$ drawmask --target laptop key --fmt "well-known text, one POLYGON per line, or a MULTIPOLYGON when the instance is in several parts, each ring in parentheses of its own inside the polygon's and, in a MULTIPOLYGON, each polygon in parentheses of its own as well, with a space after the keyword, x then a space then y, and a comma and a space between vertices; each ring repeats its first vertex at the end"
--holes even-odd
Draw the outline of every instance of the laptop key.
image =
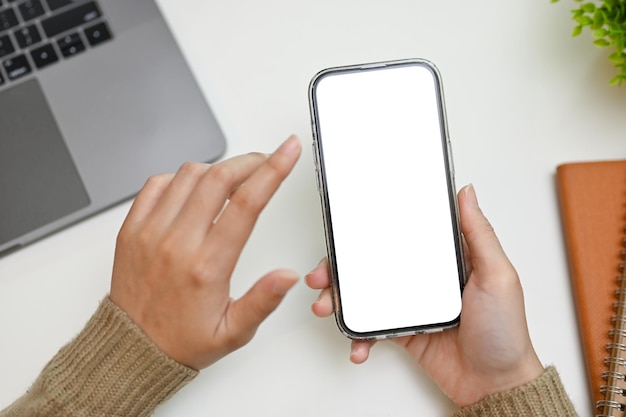
POLYGON ((112 38, 111 34, 106 23, 102 22, 97 24, 90 27, 84 29, 84 32, 90 45, 95 46, 112 38))
POLYGON ((39 43, 42 39, 38 29, 35 24, 18 29, 14 32, 14 36, 18 43, 21 48, 27 48, 39 43))
POLYGON ((15 49, 11 40, 10 39, 9 35, 3 35, 5 36, 0 36, 0 58, 8 55, 14 52, 16 50, 15 49))
POLYGON ((67 58, 75 55, 85 50, 85 46, 83 42, 78 33, 72 33, 60 38, 57 42, 63 56, 67 58))
POLYGON ((75 0, 47 0, 48 7, 53 11, 60 8, 70 4, 74 3, 75 0))
POLYGON ((0 30, 4 30, 12 28, 18 24, 18 20, 16 15, 13 9, 8 9, 0 12, 0 30))
POLYGON ((18 8, 22 17, 25 22, 31 20, 40 16, 45 13, 43 6, 39 0, 28 0, 18 5, 18 8))
POLYGON ((58 61, 59 59, 57 53, 54 48, 53 44, 47 44, 40 47, 36 48, 31 51, 31 56, 35 66, 39 69, 58 61))
POLYGON ((22 54, 3 61, 2 64, 6 72, 7 76, 10 80, 14 80, 28 74, 32 71, 29 63, 26 56, 22 54))
POLYGON ((62 12, 57 15, 47 18, 41 21, 41 24, 45 32, 48 37, 53 37, 61 33, 72 29, 83 24, 90 22, 100 17, 101 14, 94 1, 85 3, 62 12))

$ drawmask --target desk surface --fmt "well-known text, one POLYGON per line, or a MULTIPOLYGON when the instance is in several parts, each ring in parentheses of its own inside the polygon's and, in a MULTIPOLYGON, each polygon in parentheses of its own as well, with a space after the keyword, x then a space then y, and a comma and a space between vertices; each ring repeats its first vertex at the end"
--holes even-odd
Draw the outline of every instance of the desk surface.
MULTIPOLYGON (((443 76, 459 186, 473 181, 483 207, 522 278, 531 335, 542 362, 558 367, 566 388, 582 416, 591 413, 571 293, 554 184, 555 166, 566 161, 623 158, 626 90, 607 85, 614 72, 603 51, 592 47, 590 34, 572 40, 570 12, 575 2, 524 1, 440 2, 419 0, 261 1, 163 0, 159 1, 228 138, 230 155, 256 150, 270 151, 291 132, 300 135, 305 150, 296 168, 262 216, 234 274, 233 291, 238 295, 266 271, 278 267, 290 267, 305 275, 324 254, 321 214, 313 173, 307 87, 311 76, 324 67, 408 57, 425 57, 437 64, 443 76)), ((157 412, 157 416, 259 415, 276 416, 446 416, 455 408, 420 369, 392 344, 377 344, 368 363, 357 367, 348 361, 349 342, 339 334, 333 321, 316 319, 308 308, 317 295, 301 283, 262 327, 252 343, 212 367, 157 412)), ((0 409, 28 388, 47 360, 82 327, 108 289, 115 236, 130 204, 126 203, 0 260, 0 409)))

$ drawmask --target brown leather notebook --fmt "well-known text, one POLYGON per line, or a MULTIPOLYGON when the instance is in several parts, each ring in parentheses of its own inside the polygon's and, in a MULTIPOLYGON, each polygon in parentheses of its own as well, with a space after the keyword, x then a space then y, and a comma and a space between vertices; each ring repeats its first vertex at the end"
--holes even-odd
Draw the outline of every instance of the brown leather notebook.
POLYGON ((611 368, 612 357, 619 355, 608 344, 614 342, 615 329, 623 326, 617 315, 623 313, 621 308, 617 312, 615 303, 619 300, 619 290, 616 297, 616 291, 620 286, 620 269, 626 221, 626 160, 611 161, 566 163, 558 166, 556 177, 563 229, 569 264, 569 269, 577 312, 579 328, 585 359, 589 388, 596 407, 606 399, 607 384, 612 385, 614 381, 607 381, 607 374, 609 370, 618 372, 617 377, 626 372, 624 368, 619 369, 611 368))

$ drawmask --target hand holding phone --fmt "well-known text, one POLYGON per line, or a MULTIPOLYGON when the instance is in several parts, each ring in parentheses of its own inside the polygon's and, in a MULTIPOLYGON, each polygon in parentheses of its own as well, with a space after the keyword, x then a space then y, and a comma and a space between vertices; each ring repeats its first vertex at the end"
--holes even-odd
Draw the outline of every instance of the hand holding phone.
POLYGON ((311 82, 309 91, 313 130, 315 162, 325 228, 327 249, 337 323, 342 333, 353 339, 368 340, 439 331, 456 326, 460 319, 462 289, 465 280, 462 247, 458 219, 454 178, 440 76, 435 66, 426 60, 414 59, 326 69, 317 74, 311 82))
MULTIPOLYGON (((473 187, 468 185, 459 192, 458 201, 462 230, 466 237, 469 277, 463 293, 463 315, 460 326, 445 332, 409 336, 391 339, 403 348, 456 404, 462 407, 474 404, 490 395, 522 385, 540 376, 544 370, 531 343, 525 315, 523 294, 518 275, 503 250, 492 228, 479 207, 473 187)), ((327 317, 333 312, 328 261, 324 259, 306 278, 307 286, 322 292, 311 308, 316 316, 327 317)), ((358 364, 367 360, 373 341, 352 340, 350 360, 358 364)))

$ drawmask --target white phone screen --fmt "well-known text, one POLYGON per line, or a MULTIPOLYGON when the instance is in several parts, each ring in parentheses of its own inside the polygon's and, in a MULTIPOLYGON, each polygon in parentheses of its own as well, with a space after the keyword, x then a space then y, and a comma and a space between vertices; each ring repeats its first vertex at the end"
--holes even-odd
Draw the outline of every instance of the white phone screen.
POLYGON ((458 319, 461 307, 461 270, 456 219, 452 173, 447 173, 447 145, 438 84, 433 71, 425 65, 402 65, 402 66, 330 73, 320 78, 314 90, 317 114, 321 178, 325 186, 328 218, 331 222, 332 240, 340 300, 341 319, 349 331, 357 333, 384 332, 390 330, 449 323, 458 319))

